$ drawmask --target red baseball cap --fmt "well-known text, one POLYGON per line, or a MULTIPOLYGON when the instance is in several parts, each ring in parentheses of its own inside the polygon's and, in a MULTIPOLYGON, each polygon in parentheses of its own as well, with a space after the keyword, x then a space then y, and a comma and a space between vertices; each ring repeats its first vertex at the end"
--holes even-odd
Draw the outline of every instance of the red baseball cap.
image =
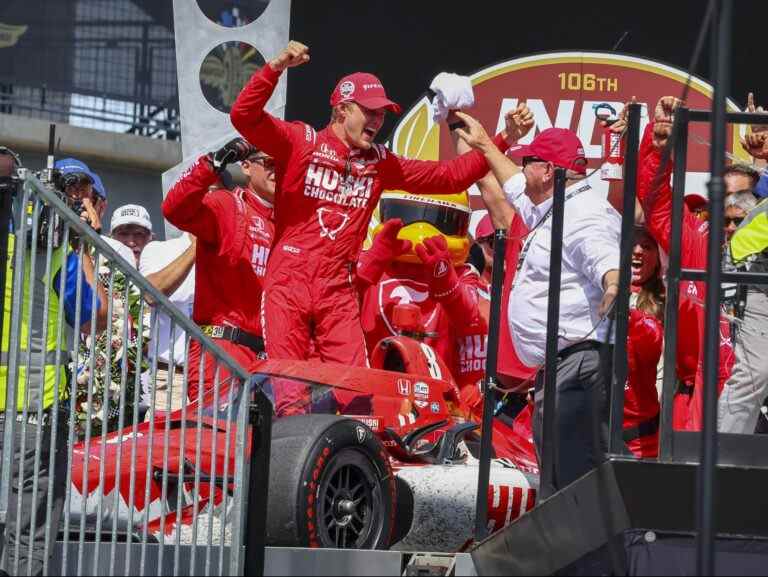
POLYGON ((700 209, 706 208, 709 203, 708 197, 703 194, 695 192, 686 193, 684 199, 686 205, 690 211, 694 212, 700 209))
POLYGON ((357 72, 344 77, 339 81, 331 96, 330 105, 335 106, 342 102, 355 102, 369 109, 375 110, 384 108, 396 114, 400 114, 403 110, 399 105, 388 99, 381 81, 374 75, 367 73, 357 72))
POLYGON ((487 212, 480 220, 477 225, 475 230, 474 239, 480 239, 488 237, 494 235, 495 231, 494 227, 491 221, 490 215, 487 212))
POLYGON ((550 128, 539 133, 530 145, 521 145, 511 146, 506 153, 514 158, 536 157, 550 162, 559 167, 572 170, 582 175, 586 174, 587 161, 585 157, 584 148, 578 136, 571 130, 560 128, 550 128))

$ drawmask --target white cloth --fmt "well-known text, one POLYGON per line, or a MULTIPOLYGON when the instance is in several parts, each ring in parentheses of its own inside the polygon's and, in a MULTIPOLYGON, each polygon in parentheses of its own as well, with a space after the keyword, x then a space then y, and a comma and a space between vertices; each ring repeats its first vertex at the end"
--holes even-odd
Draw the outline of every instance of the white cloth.
POLYGON ((436 94, 432 102, 432 112, 434 122, 440 122, 446 118, 450 110, 462 110, 474 106, 474 94, 470 77, 462 76, 452 73, 441 72, 435 77, 430 85, 430 89, 436 94))
MULTIPOLYGON (((142 252, 138 271, 145 276, 162 270, 187 250, 191 243, 188 235, 184 234, 180 237, 166 241, 153 241, 147 244, 142 252)), ((150 363, 156 350, 158 361, 170 363, 170 318, 153 308, 150 338, 154 338, 155 334, 154 324, 158 322, 157 335, 158 341, 156 349, 154 343, 149 344, 149 357, 150 363)), ((187 317, 191 317, 194 298, 195 272, 194 265, 185 279, 179 287, 168 299, 187 317)), ((175 337, 173 349, 173 361, 175 365, 183 366, 185 362, 185 332, 176 324, 175 329, 175 337)))
MULTIPOLYGON (((565 212, 558 351, 586 338, 605 341, 609 323, 600 319, 598 312, 603 295, 602 279, 609 270, 619 270, 620 255, 621 217, 608 203, 606 199, 585 182, 580 182, 566 189, 566 195, 586 186, 586 190, 566 201, 565 212)), ((552 217, 550 217, 524 240, 524 244, 530 241, 529 248, 521 269, 517 273, 508 308, 508 322, 516 350, 522 362, 529 366, 539 366, 545 361, 552 217)), ((552 198, 536 206, 525 193, 525 176, 519 173, 504 184, 505 195, 531 231, 541 222, 552 206, 552 198)))
MULTIPOLYGON (((101 236, 101 238, 115 250, 132 268, 136 269, 135 257, 131 249, 119 241, 107 236, 101 236)), ((99 269, 108 260, 100 255, 99 264, 99 269)))

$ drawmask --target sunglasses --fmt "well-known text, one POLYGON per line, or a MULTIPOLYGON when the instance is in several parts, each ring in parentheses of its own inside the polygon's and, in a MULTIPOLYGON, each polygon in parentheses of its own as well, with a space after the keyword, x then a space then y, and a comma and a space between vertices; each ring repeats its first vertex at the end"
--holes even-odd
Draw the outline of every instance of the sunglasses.
POLYGON ((274 159, 270 157, 264 156, 255 156, 248 159, 247 158, 247 162, 251 162, 259 164, 267 171, 274 171, 276 165, 274 159))
POLYGON ((545 163, 550 162, 545 160, 538 157, 533 156, 523 157, 523 167, 525 167, 529 164, 534 163, 545 163))
POLYGON ((725 217, 724 220, 724 227, 728 227, 732 224, 738 227, 742 224, 745 219, 745 217, 725 217))

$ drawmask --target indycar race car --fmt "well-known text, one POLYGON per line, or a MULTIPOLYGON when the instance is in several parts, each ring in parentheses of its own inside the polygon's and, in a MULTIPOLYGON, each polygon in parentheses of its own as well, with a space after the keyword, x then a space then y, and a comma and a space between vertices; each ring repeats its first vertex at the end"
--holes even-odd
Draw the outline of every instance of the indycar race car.
MULTIPOLYGON (((406 335, 381 340, 371 358, 371 369, 305 361, 262 361, 249 385, 269 395, 272 389, 290 383, 311 389, 297 415, 273 419, 266 524, 267 544, 274 546, 415 550, 455 552, 471 542, 475 519, 479 445, 479 420, 464 406, 448 369, 428 345, 406 335)), ((236 479, 235 449, 237 444, 235 409, 246 387, 225 381, 198 401, 151 423, 138 424, 74 447, 72 465, 72 493, 67 514, 87 526, 113 528, 166 541, 176 538, 185 543, 226 543, 231 539, 232 492, 236 479)), ((489 530, 497 531, 535 506, 538 483, 538 471, 531 433, 529 405, 515 420, 493 419, 493 463, 488 490, 489 530)))

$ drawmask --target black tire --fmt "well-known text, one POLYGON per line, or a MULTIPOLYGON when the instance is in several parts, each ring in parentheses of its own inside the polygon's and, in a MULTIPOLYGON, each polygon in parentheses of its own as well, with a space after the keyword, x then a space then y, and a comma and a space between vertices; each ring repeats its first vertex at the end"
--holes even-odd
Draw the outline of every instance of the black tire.
POLYGON ((267 534, 267 544, 271 546, 372 549, 388 549, 393 528, 396 497, 396 483, 384 447, 368 427, 356 420, 330 415, 308 415, 282 418, 274 422, 272 436, 267 534))

